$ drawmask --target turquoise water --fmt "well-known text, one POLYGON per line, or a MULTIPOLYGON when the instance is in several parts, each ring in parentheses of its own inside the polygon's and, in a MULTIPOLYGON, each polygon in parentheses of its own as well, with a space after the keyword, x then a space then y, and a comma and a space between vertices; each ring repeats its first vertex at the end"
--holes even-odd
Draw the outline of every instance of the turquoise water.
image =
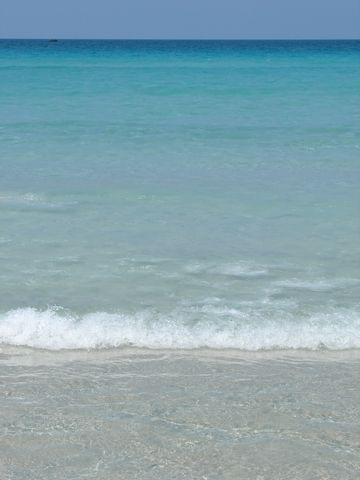
POLYGON ((298 348, 360 348, 359 286, 360 282, 359 160, 360 138, 360 41, 283 42, 117 41, 0 41, 0 342, 49 348, 91 348, 129 344, 154 347, 203 347, 255 349, 298 348))

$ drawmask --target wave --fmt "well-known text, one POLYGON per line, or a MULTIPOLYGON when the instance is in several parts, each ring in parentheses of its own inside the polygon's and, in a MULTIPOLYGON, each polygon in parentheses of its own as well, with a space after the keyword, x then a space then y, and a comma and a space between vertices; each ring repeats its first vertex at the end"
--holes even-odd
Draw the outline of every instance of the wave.
POLYGON ((262 266, 251 265, 244 262, 239 263, 208 264, 195 263, 188 265, 184 268, 186 272, 192 274, 214 274, 232 277, 248 278, 251 277, 260 277, 268 275, 268 269, 262 266))
POLYGON ((199 314, 200 320, 191 322, 177 312, 167 316, 149 312, 140 312, 132 315, 117 313, 112 314, 102 312, 87 314, 81 316, 66 312, 58 308, 53 308, 41 311, 33 308, 23 308, 9 311, 0 315, 0 343, 12 345, 54 350, 65 349, 92 349, 128 346, 174 349, 191 349, 204 347, 220 349, 231 348, 251 351, 262 350, 293 349, 319 349, 324 348, 338 350, 360 348, 360 315, 353 310, 331 311, 297 319, 286 316, 282 318, 270 319, 258 314, 240 311, 232 308, 213 311, 214 317, 205 319, 199 314))
POLYGON ((339 278, 334 280, 326 279, 321 279, 309 281, 298 279, 285 280, 274 282, 274 285, 278 287, 290 289, 297 289, 324 292, 360 285, 358 284, 360 283, 359 279, 351 278, 339 278))
POLYGON ((73 201, 56 201, 47 199, 45 196, 33 193, 12 193, 0 192, 0 207, 12 210, 29 211, 63 212, 70 209, 77 205, 77 203, 73 201))

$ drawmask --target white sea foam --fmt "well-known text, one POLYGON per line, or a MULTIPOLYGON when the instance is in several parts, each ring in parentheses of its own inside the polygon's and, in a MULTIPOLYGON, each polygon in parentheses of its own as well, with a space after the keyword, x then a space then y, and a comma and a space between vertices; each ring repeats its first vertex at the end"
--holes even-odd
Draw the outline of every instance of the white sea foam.
POLYGON ((51 200, 42 195, 30 192, 26 193, 18 193, 0 192, 0 207, 14 209, 26 210, 30 210, 61 211, 69 209, 76 205, 76 202, 72 201, 67 201, 51 200))
POLYGON ((32 193, 8 193, 2 192, 0 195, 0 203, 5 204, 26 204, 24 205, 40 204, 44 202, 44 198, 38 194, 32 193))
POLYGON ((359 285, 360 281, 359 279, 351 278, 346 278, 326 279, 324 278, 312 280, 303 280, 294 278, 296 279, 285 280, 274 282, 277 287, 316 291, 330 291, 336 289, 349 287, 359 285))
POLYGON ((214 274, 233 277, 244 277, 242 278, 257 277, 264 276, 268 274, 268 269, 260 265, 252 265, 245 262, 240 262, 238 263, 230 263, 210 264, 206 264, 196 263, 188 265, 185 269, 187 273, 197 274, 201 273, 214 274))
POLYGON ((283 318, 263 318, 260 314, 256 315, 230 308, 215 312, 213 317, 206 317, 196 322, 190 322, 177 313, 166 317, 148 312, 144 312, 132 315, 101 313, 95 313, 79 316, 67 314, 55 308, 42 311, 30 308, 9 311, 0 315, 0 343, 48 349, 90 349, 116 347, 128 345, 153 348, 234 348, 252 351, 262 349, 316 349, 321 348, 340 349, 360 348, 360 315, 352 310, 332 311, 298 319, 289 317, 283 318))

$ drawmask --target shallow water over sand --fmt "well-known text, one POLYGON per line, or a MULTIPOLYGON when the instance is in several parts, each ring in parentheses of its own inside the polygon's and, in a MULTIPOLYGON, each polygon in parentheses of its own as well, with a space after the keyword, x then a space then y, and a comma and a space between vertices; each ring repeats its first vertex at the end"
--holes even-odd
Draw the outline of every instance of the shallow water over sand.
POLYGON ((236 351, 185 351, 113 350, 93 352, 45 352, 6 348, 1 354, 1 466, 3 478, 39 480, 92 478, 101 479, 247 479, 302 479, 358 479, 360 474, 360 357, 357 351, 313 353, 308 352, 258 353, 240 353, 236 351))

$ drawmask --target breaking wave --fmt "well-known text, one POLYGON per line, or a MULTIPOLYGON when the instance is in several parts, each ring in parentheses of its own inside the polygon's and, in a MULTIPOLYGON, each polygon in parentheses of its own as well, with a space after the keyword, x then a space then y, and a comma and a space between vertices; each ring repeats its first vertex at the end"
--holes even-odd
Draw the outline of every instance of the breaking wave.
POLYGON ((154 348, 189 349, 205 347, 218 349, 231 348, 253 351, 260 350, 293 349, 313 349, 326 348, 336 350, 360 348, 360 314, 351 310, 333 311, 300 317, 270 318, 231 308, 215 309, 205 318, 199 310, 199 320, 191 320, 177 312, 167 316, 146 311, 131 315, 118 313, 93 313, 80 316, 55 308, 40 311, 32 308, 12 310, 0 315, 0 343, 5 344, 55 350, 62 349, 92 349, 131 346, 154 348))

